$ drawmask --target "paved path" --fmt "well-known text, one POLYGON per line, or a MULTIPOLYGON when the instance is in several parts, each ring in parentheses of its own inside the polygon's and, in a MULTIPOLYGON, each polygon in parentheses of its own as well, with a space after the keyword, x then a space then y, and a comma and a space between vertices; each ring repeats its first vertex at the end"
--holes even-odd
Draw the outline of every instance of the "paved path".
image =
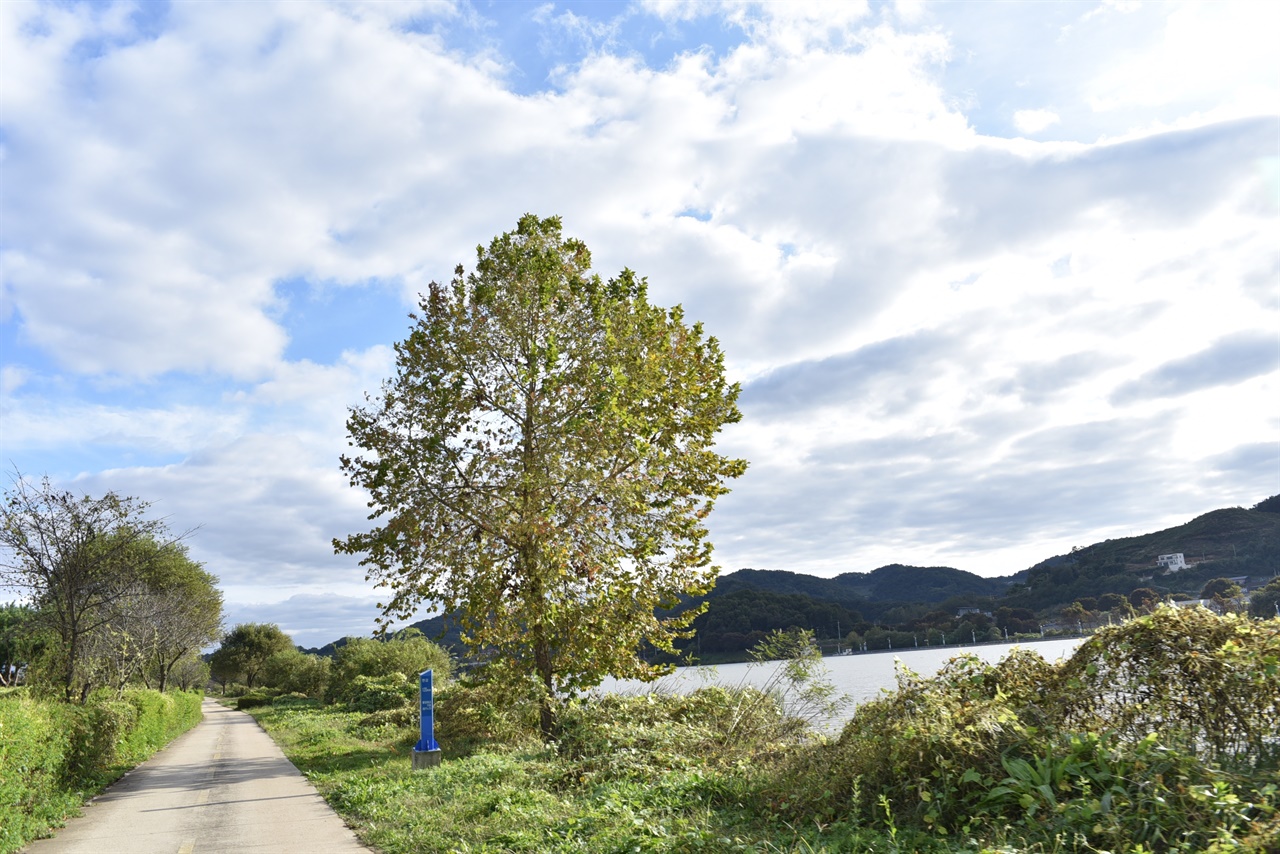
POLYGON ((114 784, 51 839, 35 841, 25 851, 31 854, 276 854, 364 854, 368 852, 252 718, 205 699, 203 722, 114 784))

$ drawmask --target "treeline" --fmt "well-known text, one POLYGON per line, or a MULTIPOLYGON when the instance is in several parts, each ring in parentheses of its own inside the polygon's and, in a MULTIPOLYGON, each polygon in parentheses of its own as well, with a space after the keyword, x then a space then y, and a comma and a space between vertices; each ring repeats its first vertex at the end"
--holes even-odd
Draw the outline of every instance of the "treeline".
POLYGON ((21 675, 32 691, 83 703, 96 688, 107 688, 119 695, 130 685, 157 688, 203 686, 208 674, 198 652, 221 635, 222 601, 216 578, 190 557, 180 537, 171 536, 162 522, 146 517, 147 503, 111 493, 97 499, 56 489, 46 477, 37 486, 17 475, 0 508, 0 584, 17 593, 24 601, 0 607, 0 681, 10 685, 21 675))
POLYGON ((408 706, 416 696, 418 674, 431 668, 439 684, 447 681, 452 672, 452 659, 446 650, 428 640, 418 629, 406 628, 385 639, 345 638, 332 656, 303 651, 295 647, 288 636, 275 624, 246 623, 235 626, 209 660, 212 677, 225 695, 237 696, 239 709, 270 704, 276 698, 306 699, 343 704, 359 711, 369 712, 408 706))

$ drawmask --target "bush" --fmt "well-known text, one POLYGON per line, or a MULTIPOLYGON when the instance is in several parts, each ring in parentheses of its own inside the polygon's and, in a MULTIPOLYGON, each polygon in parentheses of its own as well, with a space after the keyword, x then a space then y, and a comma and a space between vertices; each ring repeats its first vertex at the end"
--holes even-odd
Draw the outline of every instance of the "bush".
POLYGON ((1059 672, 1054 722, 1068 731, 1114 731, 1133 743, 1158 730, 1163 743, 1209 760, 1247 763, 1275 769, 1280 761, 1280 619, 1257 621, 1233 614, 1218 616, 1206 609, 1162 608, 1147 616, 1097 633, 1083 644, 1059 672))
POLYGON ((286 693, 298 693, 314 697, 323 697, 328 684, 331 665, 330 658, 317 655, 303 653, 294 648, 275 654, 265 661, 263 683, 286 693))
POLYGON ((279 708, 313 708, 319 706, 319 701, 300 692, 292 692, 294 693, 283 694, 272 699, 270 703, 272 707, 279 708))
POLYGON ((955 657, 933 678, 922 678, 903 667, 899 671, 897 692, 859 706, 837 741, 802 751, 778 788, 776 799, 779 809, 830 819, 856 816, 865 821, 881 821, 889 810, 897 821, 944 827, 962 815, 966 802, 984 791, 985 782, 1002 775, 1001 758, 1004 752, 1032 738, 1026 721, 1041 722, 1044 715, 1038 704, 1040 690, 1052 676, 1054 667, 1033 653, 1016 652, 996 666, 986 665, 974 656, 955 657))
POLYGON ((793 730, 775 697, 752 687, 726 688, 712 685, 687 694, 649 693, 631 696, 607 695, 568 703, 558 713, 558 751, 563 758, 573 761, 573 777, 601 774, 613 779, 631 777, 649 779, 655 771, 690 770, 708 766, 732 766, 747 762, 757 762, 784 749, 793 730))
POLYGON ((53 704, 37 702, 21 693, 0 698, 0 851, 14 851, 75 809, 81 801, 80 792, 66 785, 67 753, 68 743, 61 726, 62 719, 53 704))
POLYGON ((448 744, 452 751, 465 752, 485 744, 515 745, 539 739, 539 704, 541 693, 534 680, 513 675, 510 679, 499 677, 479 681, 463 680, 449 683, 435 694, 435 734, 438 741, 448 744))
POLYGON ((272 705, 274 700, 281 692, 275 689, 265 688, 257 688, 242 695, 237 699, 236 708, 242 710, 272 705))
POLYGON ((84 796, 100 789, 128 767, 136 764, 201 719, 201 694, 194 692, 162 694, 152 690, 130 689, 119 699, 107 692, 96 692, 82 705, 51 701, 38 701, 22 695, 0 698, 0 850, 12 851, 59 822, 81 802, 84 796))
POLYGON ((373 712, 358 720, 356 726, 362 729, 372 729, 376 730, 386 728, 402 729, 412 727, 416 728, 419 723, 419 715, 417 709, 409 706, 403 706, 396 708, 373 712))
POLYGON ((418 698, 419 688, 416 681, 411 682, 398 674, 377 677, 357 676, 344 686, 344 690, 338 695, 337 699, 355 711, 372 712, 412 706, 418 698))
POLYGON ((355 688, 355 680, 360 677, 372 679, 397 678, 417 692, 418 674, 429 669, 433 670, 436 688, 443 687, 447 682, 452 670, 452 663, 447 651, 429 641, 418 630, 405 630, 387 641, 380 641, 364 638, 353 638, 340 648, 336 659, 330 669, 328 689, 325 696, 332 702, 351 703, 350 697, 366 688, 355 688))
POLYGON ((1166 608, 1132 622, 1098 632, 1061 666, 1045 662, 1033 653, 1017 651, 995 666, 970 657, 955 659, 930 680, 901 670, 898 692, 859 707, 837 741, 799 751, 771 789, 771 806, 798 819, 825 821, 844 819, 990 836, 1021 834, 1021 842, 1053 847, 1069 839, 1078 851, 1142 845, 1153 851, 1198 851, 1241 844, 1275 819, 1280 743, 1280 620, 1261 625, 1239 617, 1166 608))

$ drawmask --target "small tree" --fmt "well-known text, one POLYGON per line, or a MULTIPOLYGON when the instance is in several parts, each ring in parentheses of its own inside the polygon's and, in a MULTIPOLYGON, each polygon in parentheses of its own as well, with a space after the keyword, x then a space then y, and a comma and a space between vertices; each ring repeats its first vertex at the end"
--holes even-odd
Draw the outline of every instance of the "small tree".
POLYGON ((170 685, 176 685, 182 692, 195 688, 204 688, 210 679, 211 675, 209 664, 196 655, 190 655, 178 661, 170 670, 170 685))
POLYGON ((1276 578, 1260 589, 1253 592, 1250 598, 1249 609, 1250 616, 1257 618, 1266 619, 1280 616, 1280 608, 1277 607, 1280 602, 1280 578, 1276 578))
POLYGON ((225 682, 240 676, 249 688, 253 688, 263 675, 267 661, 275 654, 294 649, 292 641, 276 624, 243 623, 236 626, 226 636, 210 662, 214 678, 223 683, 225 691, 225 682))
POLYGON ((1106 593, 1098 598, 1098 605, 1100 610, 1113 613, 1122 616, 1129 616, 1132 612, 1132 606, 1127 598, 1117 593, 1106 593))
POLYGON ((1133 589, 1129 595, 1129 601, 1134 610, 1140 612, 1149 612, 1157 606, 1161 600, 1160 594, 1151 588, 1147 587, 1133 589))
POLYGON ((701 608, 661 617, 685 596, 706 593, 716 577, 704 520, 727 480, 743 473, 746 463, 714 453, 714 440, 723 425, 739 420, 736 385, 726 382, 720 346, 677 308, 668 311, 648 303, 646 282, 627 270, 606 282, 590 272, 590 252, 582 242, 562 237, 560 219, 525 215, 514 230, 479 248, 475 273, 458 268, 450 288, 432 283, 409 338, 397 344, 396 374, 366 406, 352 409, 347 425, 351 444, 366 454, 340 460, 352 485, 367 491, 377 528, 333 542, 338 552, 361 555, 369 577, 392 592, 383 618, 409 618, 422 603, 438 606, 458 620, 470 647, 494 652, 508 669, 536 676, 543 693, 541 720, 545 736, 553 734, 554 697, 597 684, 603 676, 654 678, 661 673, 638 655, 644 643, 671 652, 701 608))
POLYGON ((1220 613, 1239 612, 1244 610, 1243 590, 1238 584, 1227 578, 1215 578, 1206 583, 1201 591, 1200 598, 1209 599, 1213 602, 1214 608, 1220 613))

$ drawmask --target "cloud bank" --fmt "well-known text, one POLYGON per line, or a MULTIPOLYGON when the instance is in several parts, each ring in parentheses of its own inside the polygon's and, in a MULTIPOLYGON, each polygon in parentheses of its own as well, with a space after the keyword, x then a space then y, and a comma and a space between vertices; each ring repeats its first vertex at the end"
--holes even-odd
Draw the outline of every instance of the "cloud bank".
POLYGON ((311 646, 351 633, 375 598, 352 559, 333 556, 330 541, 365 526, 366 506, 337 473, 347 408, 378 389, 419 292, 525 213, 560 214, 606 275, 628 266, 647 276, 656 302, 681 305, 723 342, 747 418, 724 433, 724 449, 753 463, 711 519, 720 564, 831 573, 905 562, 1005 575, 1073 545, 1177 522, 1216 506, 1253 503, 1279 490, 1280 165, 1272 50, 1280 19, 1254 4, 889 4, 648 2, 592 9, 451 3, 14 3, 0 4, 0 408, 3 454, 15 469, 89 491, 119 490, 151 499, 176 529, 198 528, 191 549, 223 582, 232 613, 275 618, 311 646))

